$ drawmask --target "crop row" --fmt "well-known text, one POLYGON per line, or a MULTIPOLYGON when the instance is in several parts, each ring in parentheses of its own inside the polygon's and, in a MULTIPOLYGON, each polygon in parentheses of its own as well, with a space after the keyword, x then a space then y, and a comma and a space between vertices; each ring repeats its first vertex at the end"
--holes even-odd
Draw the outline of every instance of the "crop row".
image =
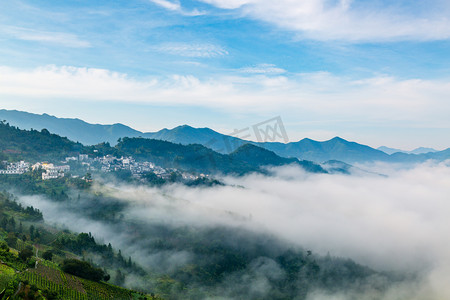
POLYGON ((102 283, 98 283, 82 279, 83 286, 87 293, 96 297, 95 299, 131 299, 132 295, 131 291, 118 287, 112 286, 108 284, 102 283))
POLYGON ((77 277, 49 267, 39 264, 37 269, 32 270, 23 273, 23 277, 33 284, 40 288, 55 292, 59 294, 65 299, 113 299, 132 299, 131 291, 118 287, 103 283, 98 283, 83 279, 77 277))
POLYGON ((22 280, 27 280, 31 284, 35 285, 40 289, 46 290, 57 293, 65 299, 83 300, 87 300, 94 299, 85 294, 84 294, 60 284, 54 282, 40 275, 35 272, 24 272, 21 274, 22 280))

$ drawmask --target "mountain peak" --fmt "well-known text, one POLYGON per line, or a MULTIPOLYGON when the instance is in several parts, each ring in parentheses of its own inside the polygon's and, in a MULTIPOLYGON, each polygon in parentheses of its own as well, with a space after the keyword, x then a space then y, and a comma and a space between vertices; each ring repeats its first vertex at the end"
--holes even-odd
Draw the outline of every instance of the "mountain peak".
POLYGON ((417 148, 413 150, 409 151, 393 148, 388 147, 384 146, 380 146, 382 147, 378 147, 377 149, 386 153, 390 155, 391 154, 398 152, 408 154, 422 154, 438 152, 438 150, 432 148, 422 147, 417 148))
POLYGON ((433 148, 425 147, 420 147, 418 148, 417 148, 411 151, 409 151, 409 153, 414 154, 421 154, 437 152, 439 151, 433 148))
POLYGON ((330 141, 339 142, 337 141, 342 142, 348 142, 348 141, 338 136, 336 136, 334 137, 328 141, 330 141))
POLYGON ((257 151, 262 152, 273 153, 273 152, 264 148, 254 145, 250 143, 245 143, 239 147, 234 151, 231 153, 236 153, 248 151, 257 151))
POLYGON ((180 125, 173 128, 174 129, 195 129, 195 128, 189 125, 185 124, 181 125, 180 125))
POLYGON ((39 130, 46 128, 49 132, 57 134, 61 136, 69 138, 71 140, 78 141, 84 144, 91 145, 97 144, 103 142, 108 142, 114 145, 119 138, 124 137, 133 137, 141 135, 142 133, 127 126, 119 123, 111 125, 91 124, 76 118, 59 118, 45 113, 41 114, 37 114, 14 110, 0 110, 0 119, 7 120, 8 123, 22 129, 32 129, 39 130))
POLYGON ((318 142, 309 138, 304 138, 299 141, 300 142, 318 142))
POLYGON ((191 126, 187 124, 185 124, 177 126, 170 130, 178 131, 177 130, 199 131, 206 131, 215 132, 215 131, 207 127, 198 128, 196 127, 191 126))

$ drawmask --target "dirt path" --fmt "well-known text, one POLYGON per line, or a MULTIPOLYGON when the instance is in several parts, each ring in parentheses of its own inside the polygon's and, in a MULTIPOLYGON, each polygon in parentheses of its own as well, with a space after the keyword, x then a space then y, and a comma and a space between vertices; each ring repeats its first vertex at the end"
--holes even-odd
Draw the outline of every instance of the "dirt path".
POLYGON ((17 296, 17 295, 20 291, 22 287, 22 282, 19 282, 18 288, 17 289, 13 296, 10 298, 13 298, 17 296))
POLYGON ((37 269, 38 264, 39 260, 38 253, 38 249, 36 246, 36 255, 35 253, 36 260, 35 265, 35 269, 37 269))

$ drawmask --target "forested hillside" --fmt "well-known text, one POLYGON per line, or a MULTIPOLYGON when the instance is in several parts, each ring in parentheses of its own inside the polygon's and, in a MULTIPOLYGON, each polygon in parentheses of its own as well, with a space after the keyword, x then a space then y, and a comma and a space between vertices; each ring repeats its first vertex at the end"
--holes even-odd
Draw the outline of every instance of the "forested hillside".
POLYGON ((0 159, 12 161, 19 160, 27 160, 32 162, 41 161, 60 161, 66 157, 83 153, 95 157, 106 155, 123 156, 131 156, 137 159, 150 161, 165 168, 174 168, 208 174, 216 173, 241 175, 250 172, 264 172, 263 166, 279 166, 293 163, 304 167, 306 171, 323 173, 327 172, 316 164, 306 161, 299 161, 294 158, 283 158, 270 151, 254 146, 244 145, 233 154, 227 155, 218 153, 199 144, 183 145, 164 141, 141 138, 126 138, 120 139, 118 144, 113 147, 108 143, 103 143, 93 146, 85 146, 54 134, 50 134, 46 129, 40 131, 32 130, 21 130, 8 124, 0 123, 0 159))
POLYGON ((120 140, 116 148, 122 152, 140 159, 144 159, 153 161, 158 164, 165 166, 209 173, 220 172, 226 174, 242 174, 250 172, 259 172, 263 171, 262 167, 267 166, 276 166, 292 164, 296 164, 311 172, 326 173, 326 171, 318 165, 307 161, 299 161, 294 158, 284 158, 279 156, 272 152, 259 147, 248 144, 243 145, 233 153, 227 155, 218 153, 204 146, 197 144, 186 145, 176 144, 164 141, 140 138, 125 138, 120 140))
POLYGON ((158 297, 122 288, 116 285, 123 285, 124 276, 119 269, 129 272, 144 272, 130 259, 125 259, 109 245, 102 245, 97 243, 91 233, 84 233, 76 234, 50 226, 45 221, 40 211, 31 206, 23 207, 14 196, 6 192, 0 192, 0 290, 4 299, 57 299, 159 299, 158 297), (91 255, 100 255, 102 259, 101 264, 95 264, 88 257, 91 255), (115 285, 107 283, 112 281, 115 285))
POLYGON ((71 141, 66 138, 61 137, 55 134, 51 134, 48 130, 44 129, 40 131, 34 130, 22 130, 3 122, 0 122, 0 160, 11 160, 11 161, 23 159, 32 161, 45 160, 60 160, 67 156, 73 155, 80 152, 83 148, 82 144, 71 141))

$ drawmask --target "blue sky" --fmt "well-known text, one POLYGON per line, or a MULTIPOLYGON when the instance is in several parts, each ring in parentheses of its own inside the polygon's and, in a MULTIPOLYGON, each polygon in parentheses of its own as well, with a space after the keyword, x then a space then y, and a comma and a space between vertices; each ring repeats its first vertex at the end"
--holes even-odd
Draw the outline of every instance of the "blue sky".
POLYGON ((384 145, 408 149, 420 146, 429 146, 441 149, 450 147, 450 75, 450 4, 444 0, 412 1, 293 0, 210 0, 46 1, 11 1, 0 3, 0 103, 3 108, 50 114, 62 117, 77 117, 93 123, 123 123, 140 130, 151 131, 187 124, 197 127, 209 127, 224 133, 250 126, 275 116, 281 116, 291 142, 306 137, 323 140, 338 136, 374 146, 384 145))

